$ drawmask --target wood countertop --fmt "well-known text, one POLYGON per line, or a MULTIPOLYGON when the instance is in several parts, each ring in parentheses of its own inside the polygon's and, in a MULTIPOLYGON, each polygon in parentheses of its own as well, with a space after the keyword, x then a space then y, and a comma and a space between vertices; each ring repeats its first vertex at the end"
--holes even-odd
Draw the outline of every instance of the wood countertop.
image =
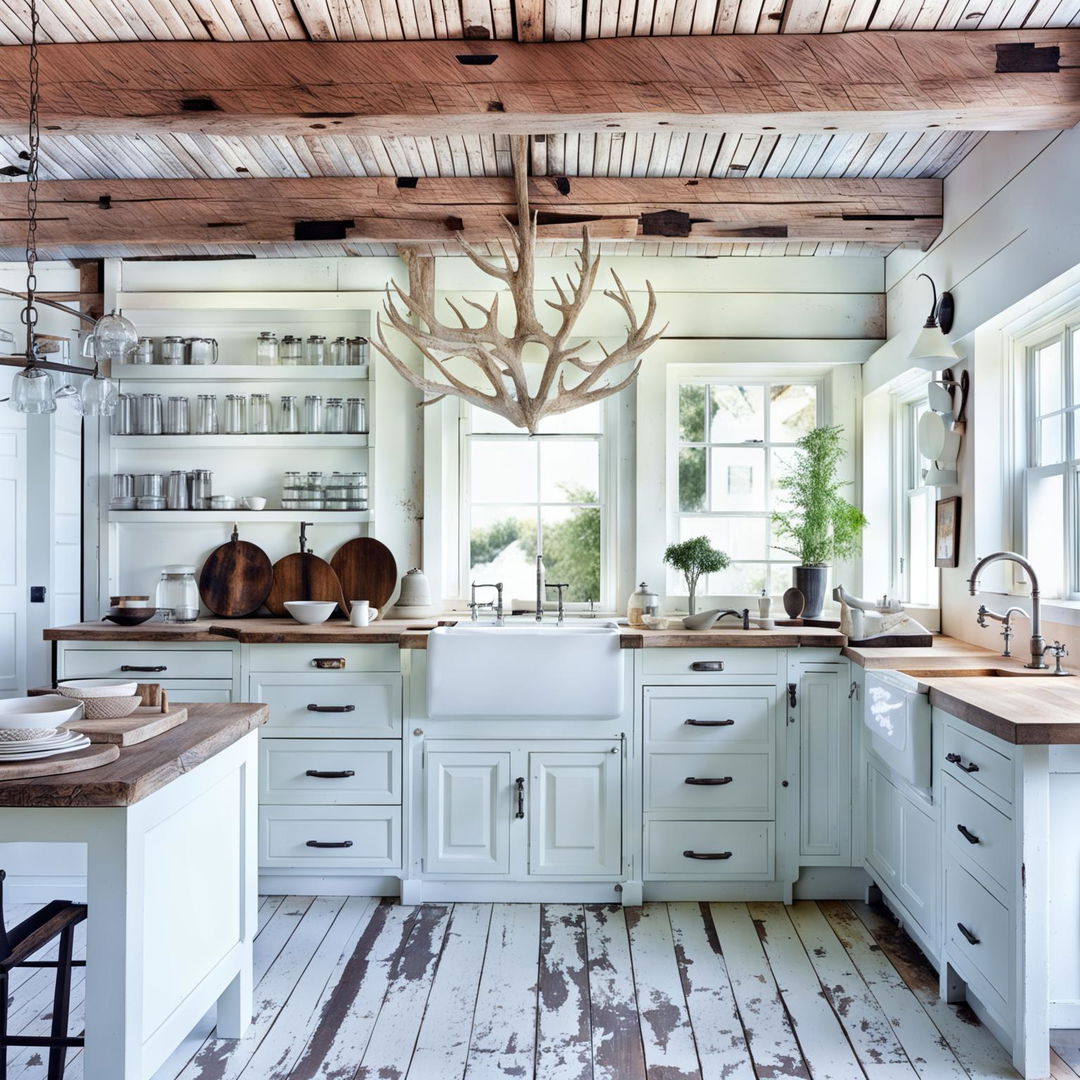
POLYGON ((973 675, 979 670, 1014 664, 1022 667, 1022 661, 1015 658, 1011 661, 1003 659, 1000 654, 944 635, 937 635, 931 648, 873 648, 844 646, 843 655, 865 669, 892 669, 916 676, 946 670, 973 669, 973 675))
POLYGON ((214 756, 266 722, 270 714, 267 704, 188 704, 188 721, 168 732, 139 744, 121 749, 119 758, 103 767, 64 775, 0 781, 0 807, 122 807, 137 803, 214 756))
MULTIPOLYGON (((81 623, 45 629, 44 638, 51 641, 184 643, 233 642, 256 644, 298 643, 327 644, 395 644, 404 649, 426 649, 428 633, 438 620, 380 620, 368 627, 355 628, 340 618, 314 625, 302 625, 291 619, 269 618, 249 618, 231 620, 205 620, 184 624, 172 624, 155 620, 133 627, 123 627, 107 622, 81 623)), ((621 629, 621 645, 628 649, 664 647, 716 648, 747 647, 792 648, 807 645, 839 648, 846 640, 835 630, 816 627, 797 627, 744 631, 735 626, 705 631, 621 629)))

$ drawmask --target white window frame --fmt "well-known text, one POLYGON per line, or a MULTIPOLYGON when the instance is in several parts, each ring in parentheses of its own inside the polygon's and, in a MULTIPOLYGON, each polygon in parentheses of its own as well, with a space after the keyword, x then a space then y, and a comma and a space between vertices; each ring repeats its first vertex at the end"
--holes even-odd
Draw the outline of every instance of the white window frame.
MULTIPOLYGON (((679 435, 679 387, 683 385, 813 385, 817 391, 817 426, 829 425, 833 414, 830 372, 815 367, 803 366, 755 364, 752 371, 747 366, 715 365, 685 365, 673 364, 668 366, 665 436, 667 467, 666 494, 667 514, 666 543, 678 542, 680 535, 680 519, 684 516, 707 517, 768 517, 771 511, 708 511, 691 514, 680 510, 678 465, 681 442, 679 435)), ((769 566, 787 565, 789 561, 773 558, 767 548, 760 560, 738 560, 764 563, 769 566)), ((671 591, 667 595, 684 599, 685 591, 671 591)), ((766 493, 769 494, 768 455, 766 455, 766 493)), ((712 596, 732 595, 746 599, 744 594, 708 594, 712 596)), ((699 595, 697 607, 702 608, 703 602, 699 595)), ((761 445, 767 448, 775 444, 766 442, 761 445)), ((848 431, 848 438, 853 440, 853 433, 848 431)))

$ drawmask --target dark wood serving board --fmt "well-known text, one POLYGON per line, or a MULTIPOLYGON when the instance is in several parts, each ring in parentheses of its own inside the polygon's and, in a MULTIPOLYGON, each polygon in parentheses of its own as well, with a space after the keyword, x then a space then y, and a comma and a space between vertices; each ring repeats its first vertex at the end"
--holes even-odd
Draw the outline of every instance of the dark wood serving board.
POLYGON ((264 551, 254 543, 238 539, 238 527, 234 525, 230 540, 213 551, 204 562, 199 579, 199 590, 203 603, 215 615, 223 617, 244 617, 255 613, 263 604, 270 593, 273 581, 273 565, 264 551))
POLYGON ((114 743, 99 743, 67 754, 60 754, 50 757, 18 762, 0 762, 0 782, 34 777, 62 775, 97 768, 110 764, 120 757, 120 747, 114 743))
POLYGON ((347 601, 367 599, 372 607, 385 614, 385 608, 398 584, 398 572, 396 562, 389 548, 376 539, 368 537, 360 537, 348 541, 336 552, 330 563, 339 579, 347 601))

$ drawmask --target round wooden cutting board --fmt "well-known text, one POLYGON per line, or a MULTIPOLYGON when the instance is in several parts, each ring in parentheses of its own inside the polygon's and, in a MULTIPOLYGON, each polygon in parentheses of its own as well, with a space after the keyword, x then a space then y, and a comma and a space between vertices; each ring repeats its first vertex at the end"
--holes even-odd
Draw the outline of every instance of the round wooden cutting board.
POLYGON ((362 537, 348 541, 336 552, 331 561, 331 566, 336 573, 347 601, 367 599, 371 606, 383 613, 398 583, 397 565, 392 553, 386 546, 374 538, 362 537))
POLYGON ((270 593, 273 581, 273 565, 264 551, 254 543, 239 540, 238 529, 234 524, 231 539, 214 550, 204 562, 199 579, 199 591, 203 602, 214 615, 225 617, 243 617, 253 614, 263 605, 270 593))
POLYGON ((284 606, 287 601, 316 601, 333 602, 339 605, 342 613, 347 614, 348 610, 338 576, 329 563, 306 549, 306 523, 301 524, 300 551, 286 556, 272 566, 272 584, 264 605, 276 616, 289 617, 288 609, 284 606))
POLYGON ((120 755, 120 747, 112 743, 101 743, 67 754, 58 754, 54 756, 31 760, 15 762, 0 762, 0 782, 8 780, 23 779, 42 776, 60 775, 94 769, 114 762, 120 755))

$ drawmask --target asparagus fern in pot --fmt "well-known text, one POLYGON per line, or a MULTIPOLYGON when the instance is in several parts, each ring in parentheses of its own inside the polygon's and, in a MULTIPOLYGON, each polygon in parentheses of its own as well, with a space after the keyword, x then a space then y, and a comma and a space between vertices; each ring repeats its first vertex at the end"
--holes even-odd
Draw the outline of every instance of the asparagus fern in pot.
POLYGON ((687 584, 689 614, 694 615, 696 611, 696 591, 700 578, 704 575, 725 570, 730 564, 730 558, 726 553, 714 549, 706 536, 701 536, 679 543, 669 545, 665 551, 663 561, 682 573, 687 584))
POLYGON ((824 603, 829 564, 855 557, 861 551, 861 535, 868 522, 861 510, 846 500, 840 492, 851 483, 838 479, 838 467, 846 455, 840 425, 815 428, 799 439, 790 471, 778 480, 778 486, 784 493, 783 508, 772 515, 775 548, 795 556, 799 563, 794 569, 794 584, 805 596, 804 617, 819 617, 824 603))

